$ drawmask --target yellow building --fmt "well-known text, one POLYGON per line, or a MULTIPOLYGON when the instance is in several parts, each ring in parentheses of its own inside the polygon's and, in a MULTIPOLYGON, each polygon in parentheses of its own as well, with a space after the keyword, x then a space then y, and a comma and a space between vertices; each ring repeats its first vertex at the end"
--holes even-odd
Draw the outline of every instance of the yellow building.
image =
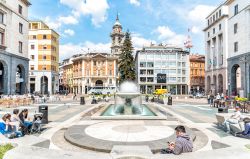
POLYGON ((200 92, 204 92, 205 86, 205 56, 203 55, 190 55, 190 89, 191 93, 200 92))
POLYGON ((59 89, 59 38, 59 34, 54 31, 54 30, 49 28, 44 22, 40 21, 30 21, 29 26, 29 56, 30 60, 29 65, 30 76, 29 78, 30 82, 30 87, 29 89, 31 93, 35 92, 39 92, 43 94, 48 94, 48 93, 52 94, 56 93, 59 89))

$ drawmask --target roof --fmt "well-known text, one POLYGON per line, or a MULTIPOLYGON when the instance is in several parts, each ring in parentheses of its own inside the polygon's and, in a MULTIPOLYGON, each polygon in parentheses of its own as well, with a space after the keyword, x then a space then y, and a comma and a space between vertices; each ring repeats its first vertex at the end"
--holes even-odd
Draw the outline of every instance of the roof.
POLYGON ((189 56, 190 61, 204 62, 205 62, 205 56, 203 55, 197 54, 195 55, 193 54, 189 56))
POLYGON ((31 4, 29 1, 30 0, 20 0, 28 6, 32 5, 31 4))

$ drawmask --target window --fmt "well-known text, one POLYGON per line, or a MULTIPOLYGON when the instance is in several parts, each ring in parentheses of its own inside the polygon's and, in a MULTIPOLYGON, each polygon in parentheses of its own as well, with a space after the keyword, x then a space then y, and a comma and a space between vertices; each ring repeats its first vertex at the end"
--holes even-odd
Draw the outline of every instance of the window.
POLYGON ((18 8, 18 13, 21 14, 22 14, 22 9, 23 9, 21 5, 19 5, 18 8))
POLYGON ((208 32, 208 37, 210 37, 210 32, 208 32))
POLYGON ((33 35, 33 39, 36 39, 36 35, 33 35))
POLYGON ((94 66, 96 66, 96 61, 94 61, 94 66))
POLYGON ((30 70, 34 70, 34 65, 31 65, 30 68, 30 70))
POLYGON ((32 55, 29 57, 33 60, 36 58, 34 57, 36 56, 32 55))
POLYGON ((43 35, 43 39, 47 39, 47 35, 43 35))
POLYGON ((213 22, 215 22, 215 15, 213 15, 213 22))
POLYGON ((213 28, 213 34, 215 34, 215 28, 213 28))
POLYGON ((237 15, 238 13, 238 4, 234 6, 234 15, 237 15))
POLYGON ((219 30, 221 30, 221 24, 219 24, 219 30))
POLYGON ((46 60, 46 55, 43 55, 42 58, 44 60, 46 60))
POLYGON ((112 82, 112 79, 109 79, 109 83, 111 86, 112 82))
POLYGON ((238 42, 235 42, 234 45, 234 52, 238 52, 238 42))
POLYGON ((19 53, 21 53, 23 52, 23 43, 19 41, 19 49, 18 47, 19 53))
POLYGON ((112 76, 112 70, 109 70, 109 75, 112 76))
POLYGON ((0 23, 2 23, 3 25, 4 21, 4 13, 0 12, 0 23))
POLYGON ((43 65, 42 68, 42 70, 46 70, 46 65, 43 65))
POLYGON ((35 78, 30 78, 30 81, 35 81, 35 78))
POLYGON ((23 24, 21 23, 19 23, 19 33, 21 33, 22 35, 23 31, 23 24))
POLYGON ((216 14, 216 21, 218 18, 218 11, 216 14))
POLYGON ((4 43, 4 33, 2 32, 0 32, 0 45, 2 45, 3 47, 4 43))
POLYGON ((35 45, 32 44, 31 46, 31 50, 34 50, 35 49, 35 45))
POLYGON ((221 10, 219 10, 219 17, 221 17, 221 10))
POLYGON ((47 46, 45 45, 43 45, 43 50, 46 50, 47 48, 47 46))
POLYGON ((238 26, 236 22, 234 25, 234 33, 235 35, 238 31, 238 26))
POLYGON ((207 22, 208 26, 210 25, 209 20, 208 18, 207 22))

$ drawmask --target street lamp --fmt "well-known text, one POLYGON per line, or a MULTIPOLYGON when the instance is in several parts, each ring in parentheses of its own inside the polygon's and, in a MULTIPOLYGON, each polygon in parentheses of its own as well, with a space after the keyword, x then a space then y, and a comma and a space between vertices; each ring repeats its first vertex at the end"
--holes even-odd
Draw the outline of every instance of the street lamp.
MULTIPOLYGON (((42 94, 44 97, 45 89, 45 80, 44 82, 45 78, 44 73, 44 69, 43 67, 42 69, 43 73, 42 86, 42 94)), ((42 56, 43 60, 43 66, 44 68, 45 63, 45 59, 44 56, 46 56, 45 53, 44 49, 45 50, 44 48, 46 47, 45 43, 43 46, 42 44, 43 49, 42 47, 43 53, 43 58, 42 56)), ((46 66, 45 65, 45 67, 46 67, 46 66)))
POLYGON ((211 46, 212 50, 212 57, 211 61, 212 73, 212 79, 211 88, 212 86, 211 90, 212 92, 210 93, 214 94, 215 93, 215 89, 214 86, 215 88, 214 77, 214 69, 213 71, 214 67, 214 61, 215 47, 214 45, 211 46))

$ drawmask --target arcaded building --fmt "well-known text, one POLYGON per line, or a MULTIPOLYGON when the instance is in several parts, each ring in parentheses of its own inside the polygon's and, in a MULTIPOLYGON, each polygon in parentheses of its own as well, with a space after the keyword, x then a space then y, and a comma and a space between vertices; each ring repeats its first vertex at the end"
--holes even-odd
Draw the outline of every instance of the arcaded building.
POLYGON ((28 7, 32 4, 27 0, 8 0, 6 1, 1 1, 0 6, 0 94, 23 94, 28 92, 28 78, 29 68, 28 47, 28 25, 29 27, 28 18, 28 7))

